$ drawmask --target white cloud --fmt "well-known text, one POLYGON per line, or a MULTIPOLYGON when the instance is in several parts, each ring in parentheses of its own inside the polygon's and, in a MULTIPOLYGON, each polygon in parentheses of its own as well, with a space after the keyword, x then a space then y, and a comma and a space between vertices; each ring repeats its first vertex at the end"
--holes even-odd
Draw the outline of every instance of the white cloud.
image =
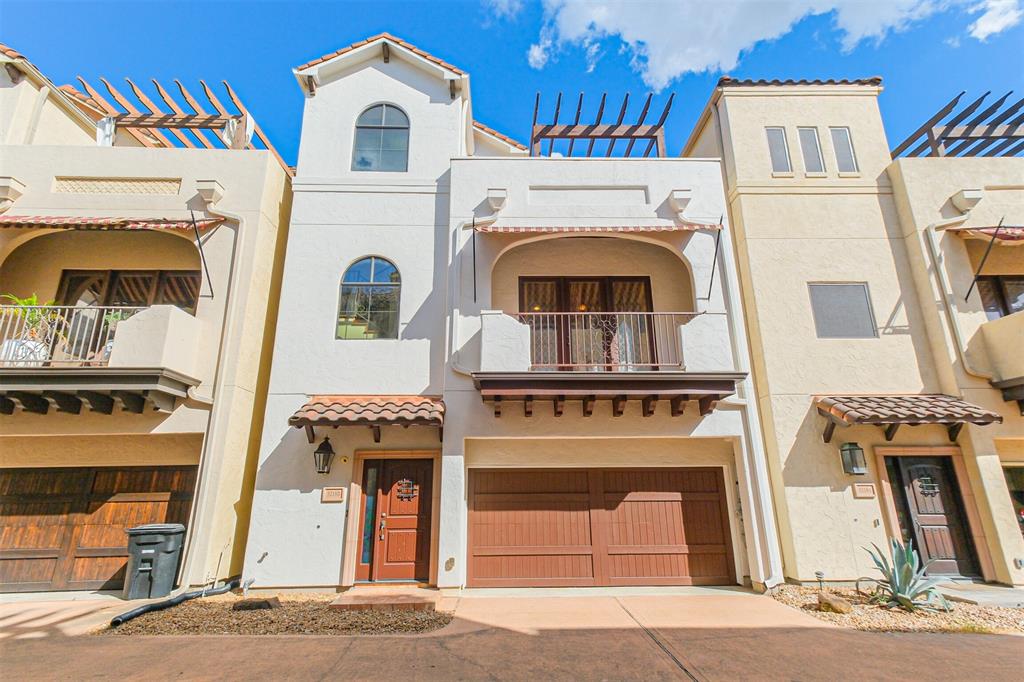
POLYGON ((484 0, 484 3, 497 19, 509 19, 513 18, 519 14, 523 7, 523 0, 484 0))
POLYGON ((619 40, 631 56, 631 64, 650 88, 661 90, 677 77, 687 72, 728 71, 735 67, 742 55, 760 42, 777 39, 789 33, 797 23, 810 16, 830 14, 844 50, 850 51, 863 41, 881 42, 890 33, 905 30, 916 22, 954 7, 978 17, 968 27, 969 34, 981 41, 1022 21, 1021 0, 732 0, 728 2, 698 0, 543 0, 545 19, 538 41, 530 47, 527 57, 531 67, 541 69, 566 45, 583 47, 589 71, 602 56, 601 41, 619 40))
POLYGON ((971 9, 971 13, 982 13, 980 17, 968 26, 968 31, 971 36, 982 41, 993 35, 997 34, 1021 22, 1024 13, 1019 0, 985 0, 978 3, 971 9))

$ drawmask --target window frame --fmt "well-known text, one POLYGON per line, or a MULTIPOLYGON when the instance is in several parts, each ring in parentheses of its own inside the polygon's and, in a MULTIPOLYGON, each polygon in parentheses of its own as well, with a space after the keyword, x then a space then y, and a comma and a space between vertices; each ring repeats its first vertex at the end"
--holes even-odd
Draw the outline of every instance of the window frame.
POLYGON ((833 147, 833 151, 837 164, 836 168, 838 173, 848 175, 855 175, 860 173, 859 164, 854 146, 852 140, 852 133, 849 126, 829 126, 830 138, 833 147), (845 170, 841 168, 841 164, 835 141, 835 131, 845 131, 846 137, 846 143, 848 147, 853 166, 852 170, 845 170))
POLYGON ((805 174, 811 176, 823 176, 827 174, 827 168, 824 161, 821 144, 820 135, 817 126, 797 126, 797 137, 801 152, 801 158, 804 168, 805 174), (821 167, 817 170, 811 170, 808 166, 807 150, 801 133, 804 131, 811 131, 814 136, 814 141, 818 162, 821 167))
POLYGON ((334 322, 335 340, 342 341, 393 341, 400 339, 401 315, 401 299, 402 283, 401 272, 395 262, 389 258, 375 254, 368 254, 359 257, 350 262, 342 272, 338 287, 338 299, 334 322), (370 288, 375 287, 389 287, 396 290, 395 307, 393 311, 394 319, 394 336, 380 336, 372 338, 343 336, 338 332, 343 311, 342 307, 345 301, 345 286, 370 288), (367 260, 371 260, 371 268, 370 280, 365 282, 345 282, 346 276, 353 267, 367 260), (396 282, 377 282, 373 281, 376 264, 372 261, 383 261, 393 268, 398 277, 396 282))
POLYGON ((771 169, 773 175, 788 176, 793 174, 793 168, 791 152, 788 143, 788 136, 784 126, 765 126, 766 138, 769 154, 769 162, 771 169), (782 145, 787 168, 783 170, 776 169, 772 153, 771 139, 769 135, 769 131, 777 130, 781 132, 782 145))
MULTIPOLYGON (((1024 281, 1024 274, 1019 275, 979 275, 977 279, 979 283, 983 282, 991 286, 996 298, 993 302, 999 306, 999 315, 995 317, 988 317, 989 320, 999 319, 1011 315, 1024 312, 1024 309, 1016 311, 1011 310, 1009 303, 1009 298, 1006 286, 1008 280, 1019 280, 1024 281)), ((981 300, 983 309, 987 317, 990 311, 985 308, 986 304, 984 296, 979 287, 979 299, 981 300)))
POLYGON ((816 339, 825 340, 867 340, 880 338, 879 328, 871 297, 869 283, 865 281, 807 281, 807 288, 808 296, 816 339), (862 287, 867 305, 867 311, 872 331, 872 336, 822 336, 812 293, 812 286, 858 286, 862 287))
POLYGON ((186 312, 194 315, 202 295, 202 271, 189 269, 68 269, 62 270, 56 300, 58 305, 75 306, 75 302, 69 302, 71 277, 97 277, 103 281, 100 298, 101 302, 99 307, 133 307, 131 306, 116 306, 109 301, 116 289, 118 279, 123 276, 140 276, 149 275, 153 276, 153 281, 147 292, 147 301, 143 307, 158 305, 173 305, 186 312), (157 303, 157 295, 161 292, 168 277, 183 275, 197 277, 195 301, 191 307, 185 308, 172 303, 157 303))
MULTIPOLYGON (((391 102, 376 102, 362 109, 356 117, 352 130, 352 138, 350 168, 350 172, 360 172, 407 173, 409 169, 409 161, 411 145, 411 118, 403 108, 391 102), (372 130, 406 130, 405 162, 403 169, 365 168, 356 168, 358 132, 361 128, 372 130), (380 126, 360 125, 358 121, 364 114, 377 107, 385 107, 382 116, 382 122, 380 126), (406 120, 406 126, 389 126, 384 124, 388 107, 392 107, 402 113, 406 120)), ((381 153, 385 150, 380 148, 377 153, 381 153)))

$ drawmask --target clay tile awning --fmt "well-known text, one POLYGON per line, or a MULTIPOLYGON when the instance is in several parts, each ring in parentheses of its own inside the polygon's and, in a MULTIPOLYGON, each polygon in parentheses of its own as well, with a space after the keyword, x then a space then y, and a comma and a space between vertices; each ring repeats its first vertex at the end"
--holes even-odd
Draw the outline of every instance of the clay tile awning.
POLYGON ((312 426, 369 426, 373 428, 375 442, 380 442, 380 426, 430 426, 443 427, 445 407, 440 397, 412 395, 315 395, 289 418, 289 424, 297 428, 305 428, 312 443, 312 426))
MULTIPOLYGON (((0 215, 0 227, 21 228, 36 228, 94 230, 135 230, 178 229, 189 230, 193 229, 193 222, 189 219, 179 220, 173 219, 111 217, 63 216, 30 216, 0 215)), ((222 218, 195 220, 195 228, 204 229, 219 224, 222 218)))
POLYGON ((1009 226, 978 227, 965 227, 951 228, 947 231, 955 232, 964 238, 990 241, 994 238, 997 243, 1010 246, 1024 245, 1024 226, 1009 226))
POLYGON ((891 441, 900 425, 940 424, 948 427, 950 440, 954 442, 964 424, 984 425, 1002 422, 1002 417, 998 414, 951 396, 940 394, 920 395, 854 395, 820 396, 814 399, 818 412, 829 420, 823 435, 825 442, 829 442, 836 425, 847 426, 868 424, 885 426, 885 439, 891 441))
POLYGON ((720 224, 687 223, 681 223, 657 225, 579 226, 555 226, 551 225, 539 226, 483 225, 474 228, 477 232, 486 233, 521 234, 542 233, 640 233, 694 231, 708 229, 717 230, 722 228, 720 224))

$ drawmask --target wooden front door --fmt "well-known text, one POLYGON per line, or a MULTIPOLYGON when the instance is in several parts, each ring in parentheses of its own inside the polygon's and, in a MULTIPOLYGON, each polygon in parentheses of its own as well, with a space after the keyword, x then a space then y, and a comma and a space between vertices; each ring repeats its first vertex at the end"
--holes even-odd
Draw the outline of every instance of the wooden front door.
POLYGON ((948 458, 936 457, 898 457, 904 502, 910 527, 903 530, 913 540, 923 561, 934 561, 927 572, 933 575, 978 575, 978 569, 972 545, 966 529, 960 496, 954 472, 950 468, 948 458))
POLYGON ((46 469, 0 469, 0 591, 36 591, 96 589, 115 590, 122 588, 128 555, 126 528, 147 523, 187 523, 196 479, 196 466, 172 467, 74 468, 46 469))
POLYGON ((481 587, 558 586, 684 585, 735 584, 724 480, 721 468, 629 469, 470 470, 470 492, 468 585, 481 587))
POLYGON ((425 581, 429 579, 432 508, 433 459, 384 459, 366 461, 364 467, 362 523, 362 535, 356 573, 357 580, 390 580, 425 581))

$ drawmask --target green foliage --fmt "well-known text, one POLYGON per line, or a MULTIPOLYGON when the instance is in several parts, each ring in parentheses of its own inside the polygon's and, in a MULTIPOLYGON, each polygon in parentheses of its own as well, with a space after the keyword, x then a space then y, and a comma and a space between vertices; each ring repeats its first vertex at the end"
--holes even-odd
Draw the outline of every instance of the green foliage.
POLYGON ((12 294, 1 294, 0 298, 9 301, 16 309, 14 314, 24 319, 24 332, 29 336, 38 336, 46 333, 55 316, 54 312, 45 308, 54 305, 53 299, 44 303, 40 303, 37 294, 33 293, 29 297, 20 298, 12 294))
POLYGON ((936 601, 946 611, 950 610, 948 603, 935 588, 942 580, 926 578, 925 572, 932 561, 922 565, 911 541, 905 547, 897 539, 891 539, 890 556, 886 557, 877 545, 873 545, 875 551, 865 548, 882 575, 882 579, 868 578, 878 586, 873 599, 887 608, 898 607, 910 612, 922 609, 937 610, 934 605, 936 601))

